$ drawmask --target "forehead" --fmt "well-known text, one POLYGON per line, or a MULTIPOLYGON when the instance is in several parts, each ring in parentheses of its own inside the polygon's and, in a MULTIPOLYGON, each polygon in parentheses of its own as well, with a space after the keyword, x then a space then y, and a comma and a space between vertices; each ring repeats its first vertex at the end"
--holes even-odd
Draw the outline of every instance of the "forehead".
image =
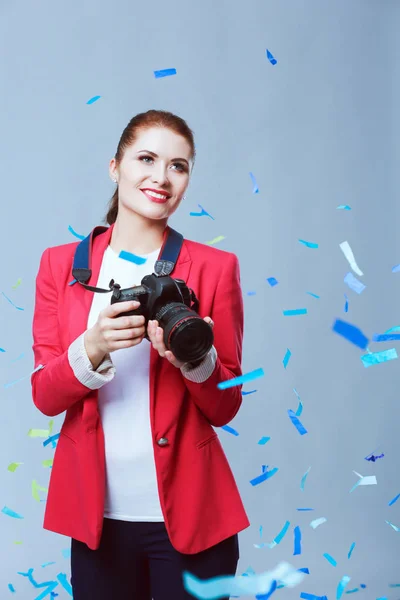
POLYGON ((191 147, 184 137, 167 128, 161 127, 154 127, 151 128, 140 130, 136 140, 132 145, 131 149, 136 152, 140 150, 149 150, 161 156, 179 157, 186 158, 188 161, 191 157, 191 147))

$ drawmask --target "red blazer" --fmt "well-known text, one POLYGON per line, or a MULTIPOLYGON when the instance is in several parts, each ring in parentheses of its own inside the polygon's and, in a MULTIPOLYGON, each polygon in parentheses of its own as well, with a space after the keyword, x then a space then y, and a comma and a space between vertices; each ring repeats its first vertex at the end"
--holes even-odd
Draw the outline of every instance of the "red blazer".
MULTIPOLYGON (((193 289, 200 302, 200 317, 210 316, 214 322, 214 343, 218 356, 214 372, 207 381, 198 384, 190 381, 151 346, 150 367, 150 416, 159 496, 166 527, 171 543, 177 551, 187 554, 198 553, 241 531, 250 525, 232 472, 214 427, 224 426, 234 418, 242 404, 241 385, 223 390, 216 388, 219 382, 241 375, 243 324, 243 304, 238 260, 234 254, 185 239, 172 277, 181 278, 193 289)), ((86 330, 93 294, 78 283, 71 285, 73 257, 78 241, 46 249, 42 255, 36 281, 36 292, 33 322, 33 348, 35 369, 42 363, 43 367, 31 375, 33 402, 44 415, 53 416, 66 412, 55 452, 43 525, 45 529, 84 541, 90 549, 98 549, 102 532, 105 494, 105 455, 104 434, 98 410, 98 390, 90 390, 76 378, 69 364, 67 351, 70 344, 86 330)), ((113 225, 93 240, 90 286, 96 286, 104 252, 110 240, 113 225)))

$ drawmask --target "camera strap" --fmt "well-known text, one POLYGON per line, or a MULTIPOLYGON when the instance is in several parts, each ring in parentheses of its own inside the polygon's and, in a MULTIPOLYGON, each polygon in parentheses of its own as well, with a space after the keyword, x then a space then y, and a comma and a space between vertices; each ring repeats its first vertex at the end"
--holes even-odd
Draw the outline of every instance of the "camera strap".
MULTIPOLYGON (((92 274, 91 265, 91 257, 94 238, 98 235, 107 231, 108 227, 102 226, 98 226, 93 229, 91 233, 79 243, 75 251, 73 263, 72 274, 75 279, 72 283, 78 282, 88 290, 101 293, 108 293, 114 289, 114 279, 110 281, 109 290, 87 285, 86 283, 90 278, 92 274)), ((169 229, 166 241, 164 245, 160 259, 156 261, 154 269, 155 274, 159 276, 169 275, 172 273, 180 253, 183 242, 184 236, 169 226, 169 229)))

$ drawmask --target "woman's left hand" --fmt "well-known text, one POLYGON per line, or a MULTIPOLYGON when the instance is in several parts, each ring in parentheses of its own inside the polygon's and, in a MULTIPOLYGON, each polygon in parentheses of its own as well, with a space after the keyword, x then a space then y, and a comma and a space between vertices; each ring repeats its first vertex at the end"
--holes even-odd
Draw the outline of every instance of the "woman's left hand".
MULTIPOLYGON (((163 332, 162 328, 158 326, 158 321, 149 321, 148 323, 147 332, 150 340, 153 346, 158 352, 161 357, 165 357, 171 364, 177 368, 181 368, 186 362, 179 361, 172 352, 167 350, 163 340, 163 332)), ((215 325, 211 318, 207 316, 203 319, 212 327, 215 325)))

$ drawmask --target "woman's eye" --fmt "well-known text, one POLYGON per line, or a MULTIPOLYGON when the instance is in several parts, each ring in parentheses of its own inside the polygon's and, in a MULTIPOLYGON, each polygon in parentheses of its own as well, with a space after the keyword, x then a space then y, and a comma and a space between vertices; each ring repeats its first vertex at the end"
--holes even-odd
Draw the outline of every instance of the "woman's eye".
POLYGON ((175 163, 173 164, 179 167, 179 169, 178 170, 182 172, 186 170, 186 166, 184 164, 180 163, 175 163))
MULTIPOLYGON (((185 165, 181 163, 173 163, 174 167, 175 166, 179 168, 177 170, 180 172, 185 172, 186 170, 186 165, 185 165)), ((149 156, 142 156, 138 158, 140 161, 153 160, 153 158, 149 156)), ((150 163, 145 163, 148 164, 150 163)))
POLYGON ((152 157, 148 156, 141 156, 140 159, 141 160, 147 159, 152 160, 152 157))

